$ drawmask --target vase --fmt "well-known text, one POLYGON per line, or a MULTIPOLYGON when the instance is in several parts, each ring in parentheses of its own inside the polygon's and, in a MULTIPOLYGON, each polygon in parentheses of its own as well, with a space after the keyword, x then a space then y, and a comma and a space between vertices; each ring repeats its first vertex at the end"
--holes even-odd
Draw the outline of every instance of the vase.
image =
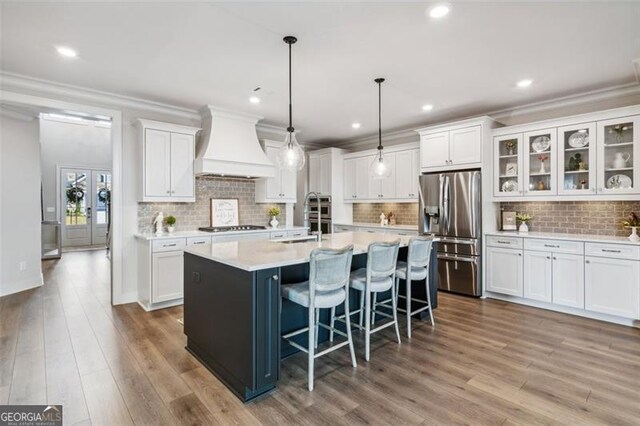
POLYGON ((175 231, 175 227, 173 226, 168 226, 167 229, 169 233, 173 233, 175 231))
POLYGON ((272 228, 277 228, 277 227, 279 223, 276 216, 272 216, 272 218, 270 222, 269 222, 272 228))
POLYGON ((545 163, 546 162, 542 161, 541 160, 539 173, 541 174, 545 174, 546 172, 545 167, 545 163))
POLYGON ((637 227, 633 226, 631 228, 631 234, 628 238, 630 241, 635 242, 640 242, 640 237, 637 232, 637 227))
POLYGON ((528 233, 529 231, 528 225, 524 222, 522 222, 519 227, 519 233, 528 233))

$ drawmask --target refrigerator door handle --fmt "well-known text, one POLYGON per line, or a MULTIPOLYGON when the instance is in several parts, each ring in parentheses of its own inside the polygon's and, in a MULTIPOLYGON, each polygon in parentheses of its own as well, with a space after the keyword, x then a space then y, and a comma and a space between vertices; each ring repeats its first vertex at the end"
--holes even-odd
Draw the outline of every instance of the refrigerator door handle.
POLYGON ((449 236, 450 230, 450 208, 451 210, 450 201, 450 176, 444 176, 443 202, 443 211, 442 213, 444 217, 443 221, 445 229, 445 234, 449 236))

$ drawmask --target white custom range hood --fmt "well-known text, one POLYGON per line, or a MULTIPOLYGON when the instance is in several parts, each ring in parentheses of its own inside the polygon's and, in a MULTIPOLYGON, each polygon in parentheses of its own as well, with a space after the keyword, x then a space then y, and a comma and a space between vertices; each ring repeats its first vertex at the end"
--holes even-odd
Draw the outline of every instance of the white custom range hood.
POLYGON ((197 175, 209 175, 241 177, 248 178, 275 177, 276 167, 267 157, 261 147, 257 137, 256 124, 262 117, 241 113, 234 112, 207 105, 202 114, 203 118, 203 130, 199 139, 196 154, 195 171, 197 175))

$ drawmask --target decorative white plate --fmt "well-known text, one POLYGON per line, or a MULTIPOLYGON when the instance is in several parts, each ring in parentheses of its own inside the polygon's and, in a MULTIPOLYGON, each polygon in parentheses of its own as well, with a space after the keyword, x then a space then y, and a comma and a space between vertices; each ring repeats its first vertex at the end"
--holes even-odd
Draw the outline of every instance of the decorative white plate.
POLYGON ((548 136, 539 136, 532 141, 531 146, 533 150, 537 153, 541 153, 547 151, 549 148, 551 144, 550 139, 548 136))
POLYGON ((513 180, 506 180, 502 185, 502 192, 517 192, 517 181, 513 180))
POLYGON ((606 186, 609 189, 628 189, 632 187, 632 179, 626 175, 620 174, 611 176, 607 181, 606 186))
POLYGON ((580 132, 578 131, 569 136, 568 141, 569 146, 573 148, 580 148, 588 146, 589 142, 589 136, 587 132, 580 132))

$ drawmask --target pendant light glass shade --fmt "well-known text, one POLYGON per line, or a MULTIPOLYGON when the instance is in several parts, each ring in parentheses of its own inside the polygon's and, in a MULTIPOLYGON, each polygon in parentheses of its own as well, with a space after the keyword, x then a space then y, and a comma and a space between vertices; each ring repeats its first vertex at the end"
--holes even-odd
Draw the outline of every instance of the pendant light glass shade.
POLYGON ((283 40, 289 47, 289 125, 287 129, 287 134, 283 143, 278 152, 277 157, 278 167, 283 170, 294 171, 298 171, 303 169, 305 164, 305 154, 301 147, 298 143, 295 136, 295 131, 292 120, 292 74, 291 57, 292 45, 297 42, 296 37, 290 36, 286 36, 283 40))
POLYGON ((392 172, 389 161, 385 161, 383 151, 381 125, 381 83, 386 80, 383 78, 376 78, 374 81, 378 84, 379 100, 379 130, 378 134, 379 138, 378 151, 373 160, 369 168, 369 175, 374 179, 385 179, 390 177, 392 172))
POLYGON ((291 171, 297 171, 303 169, 305 164, 305 155, 300 145, 299 145, 293 132, 288 132, 282 145, 279 149, 277 156, 278 168, 291 171))
POLYGON ((379 150, 371 163, 369 168, 369 172, 370 176, 374 179, 385 179, 390 177, 392 171, 389 165, 389 160, 385 161, 382 150, 379 150))

